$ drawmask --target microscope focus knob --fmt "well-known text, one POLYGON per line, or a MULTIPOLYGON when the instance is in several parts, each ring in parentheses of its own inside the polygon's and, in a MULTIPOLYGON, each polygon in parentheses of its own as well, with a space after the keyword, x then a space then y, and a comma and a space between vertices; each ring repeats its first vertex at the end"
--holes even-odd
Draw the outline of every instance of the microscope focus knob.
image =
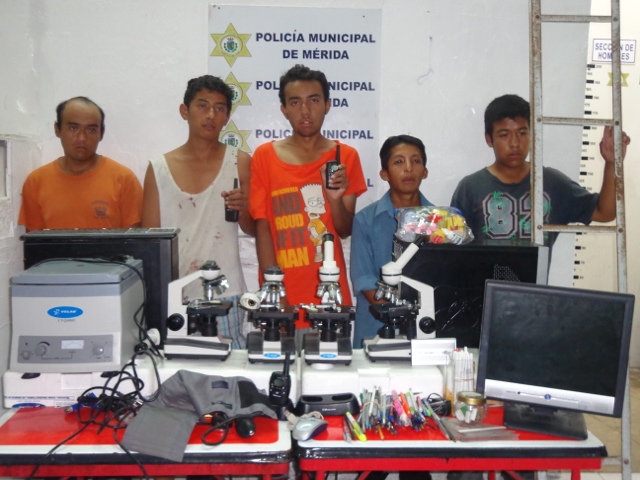
POLYGON ((172 314, 167 320, 167 328, 172 331, 177 331, 181 329, 185 325, 185 321, 184 317, 180 314, 172 314))
POLYGON ((427 334, 431 334, 435 332, 436 328, 436 324, 434 319, 429 317, 424 317, 420 319, 418 323, 418 327, 423 333, 427 334))

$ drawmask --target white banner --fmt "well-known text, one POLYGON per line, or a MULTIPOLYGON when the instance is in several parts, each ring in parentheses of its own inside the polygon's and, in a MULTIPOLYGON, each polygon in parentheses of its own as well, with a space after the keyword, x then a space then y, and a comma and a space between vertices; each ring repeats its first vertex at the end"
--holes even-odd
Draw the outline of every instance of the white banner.
POLYGON ((379 112, 381 19, 381 10, 234 6, 215 5, 210 7, 209 24, 210 40, 209 73, 219 77, 232 86, 236 94, 230 122, 222 133, 222 141, 236 145, 250 154, 262 143, 280 139, 290 135, 290 126, 281 113, 278 92, 280 76, 294 65, 299 63, 324 72, 330 84, 331 109, 323 126, 323 133, 327 138, 339 140, 355 147, 359 152, 369 189, 358 201, 359 209, 377 198, 373 186, 378 178, 379 162, 378 152, 382 142, 378 137, 379 112))

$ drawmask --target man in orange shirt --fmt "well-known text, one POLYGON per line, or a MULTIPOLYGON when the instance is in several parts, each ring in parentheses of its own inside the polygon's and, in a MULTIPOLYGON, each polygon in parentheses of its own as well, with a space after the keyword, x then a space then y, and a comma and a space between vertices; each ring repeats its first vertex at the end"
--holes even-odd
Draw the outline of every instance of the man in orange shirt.
POLYGON ((27 230, 79 228, 126 228, 139 226, 141 218, 142 190, 140 182, 131 170, 109 158, 97 154, 97 148, 104 135, 104 111, 87 97, 75 97, 59 104, 56 110, 57 118, 54 126, 55 134, 61 141, 64 155, 50 163, 38 168, 29 174, 23 186, 21 208, 18 223, 25 226, 27 230))
MULTIPOLYGON (((251 163, 249 210, 256 223, 256 244, 259 267, 263 273, 268 266, 277 265, 283 270, 288 302, 293 305, 319 302, 316 292, 319 280, 318 271, 323 261, 322 242, 325 234, 330 233, 335 237, 334 259, 340 269, 340 283, 342 298, 351 303, 345 262, 340 239, 347 238, 351 233, 357 197, 367 190, 358 152, 352 147, 326 138, 322 132, 323 122, 330 109, 329 85, 324 73, 296 64, 281 77, 279 93, 282 113, 291 125, 292 135, 281 140, 264 144, 255 150, 251 163), (340 165, 327 180, 327 163, 337 158, 340 147, 340 165)), ((301 319, 296 327, 303 328, 309 325, 301 319)))

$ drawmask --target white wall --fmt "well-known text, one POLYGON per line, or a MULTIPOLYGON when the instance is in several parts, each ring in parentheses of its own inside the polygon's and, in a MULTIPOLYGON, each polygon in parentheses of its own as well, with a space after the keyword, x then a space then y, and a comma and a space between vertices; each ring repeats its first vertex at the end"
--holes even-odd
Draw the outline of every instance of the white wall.
MULTIPOLYGON (((35 139, 34 150, 43 152, 37 163, 46 163, 62 153, 53 131, 55 104, 71 96, 88 95, 106 110, 106 134, 99 150, 131 167, 142 178, 149 156, 174 148, 186 139, 186 126, 177 113, 187 80, 207 72, 208 39, 207 20, 209 0, 1 0, 0 5, 0 134, 24 135, 35 139)), ((492 162, 492 151, 484 144, 482 118, 485 105, 496 96, 509 92, 529 97, 528 8, 527 0, 384 0, 230 1, 225 4, 353 8, 381 8, 383 21, 380 124, 381 140, 392 134, 411 133, 423 139, 428 149, 430 175, 423 190, 435 204, 447 204, 459 178, 492 162)), ((562 30, 549 29, 545 36, 545 108, 552 114, 580 115, 582 111, 587 30, 582 26, 567 26, 562 30)), ((580 147, 580 131, 571 129, 546 135, 545 164, 555 166, 576 177, 580 147)), ((10 238, 0 241, 0 281, 4 285, 0 299, 5 301, 8 279, 20 268, 16 258, 16 233, 10 238)), ((557 283, 570 283, 573 244, 570 237, 556 249, 554 268, 557 283)), ((589 1, 565 0, 545 3, 545 13, 589 13, 589 1)), ((9 323, 7 307, 0 307, 0 373, 8 356, 7 332, 9 323)), ((630 240, 629 262, 630 291, 639 291, 638 264, 634 257, 634 243, 630 240)), ((638 192, 627 190, 628 222, 638 217, 638 192)), ((627 178, 637 177, 639 167, 631 155, 627 164, 627 178)), ((633 365, 640 365, 640 355, 634 348, 633 365)), ((25 165, 24 157, 13 158, 13 162, 25 165)), ((377 158, 365 158, 364 162, 378 162, 377 158)), ((13 185, 20 185, 23 178, 16 178, 13 185)), ((272 107, 278 109, 275 92, 272 107)))

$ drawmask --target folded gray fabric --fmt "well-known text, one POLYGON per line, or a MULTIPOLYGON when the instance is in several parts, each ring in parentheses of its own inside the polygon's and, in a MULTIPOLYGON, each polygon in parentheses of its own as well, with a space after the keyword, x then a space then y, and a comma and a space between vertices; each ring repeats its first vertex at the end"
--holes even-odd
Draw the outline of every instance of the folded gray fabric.
POLYGON ((127 449, 167 459, 176 462, 182 461, 191 432, 201 416, 215 412, 221 412, 232 418, 241 415, 263 415, 276 419, 276 414, 269 402, 268 396, 258 391, 255 385, 250 379, 238 376, 228 377, 202 374, 185 370, 181 370, 161 384, 159 394, 157 399, 142 406, 140 410, 127 427, 122 443, 127 449))

